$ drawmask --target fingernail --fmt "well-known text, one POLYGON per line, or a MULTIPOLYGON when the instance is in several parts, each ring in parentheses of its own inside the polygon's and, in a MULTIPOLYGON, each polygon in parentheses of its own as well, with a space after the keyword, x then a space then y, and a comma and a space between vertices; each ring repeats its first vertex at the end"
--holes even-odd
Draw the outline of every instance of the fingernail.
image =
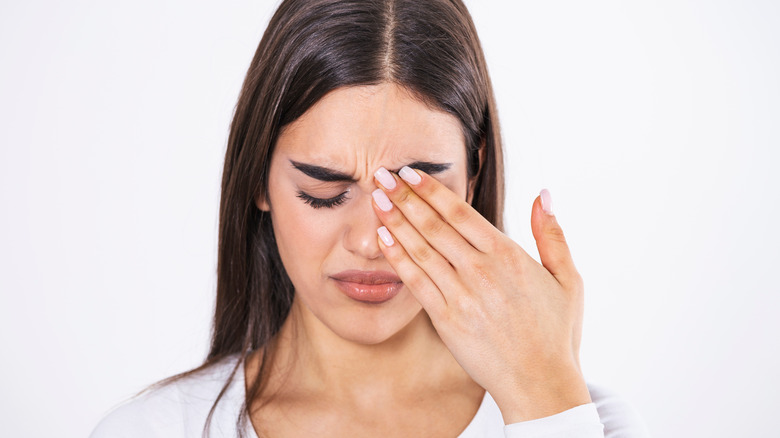
POLYGON ((392 203, 384 192, 380 189, 377 189, 371 193, 375 201, 381 210, 386 211, 390 211, 392 208, 392 203))
POLYGON ((377 232, 380 238, 386 246, 391 246, 395 243, 391 235, 385 226, 382 226, 377 229, 377 232))
POLYGON ((390 190, 396 188, 396 182, 394 178, 386 168, 380 167, 375 173, 374 175, 376 178, 385 188, 390 190))
POLYGON ((408 183, 414 185, 420 183, 421 179, 420 175, 408 166, 404 166, 398 173, 400 177, 408 183))
POLYGON ((553 215, 552 206, 552 201, 550 193, 547 189, 542 189, 540 193, 541 199, 541 204, 544 212, 549 215, 553 215))

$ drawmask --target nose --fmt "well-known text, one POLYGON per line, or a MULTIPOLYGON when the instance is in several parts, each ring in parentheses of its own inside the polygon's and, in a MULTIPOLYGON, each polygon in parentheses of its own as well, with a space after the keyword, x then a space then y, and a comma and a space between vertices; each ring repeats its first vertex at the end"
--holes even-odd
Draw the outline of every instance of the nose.
POLYGON ((345 232, 343 245, 347 250, 356 255, 371 260, 381 257, 382 253, 377 241, 377 230, 382 224, 373 209, 370 193, 366 193, 361 191, 358 199, 350 205, 350 215, 349 224, 345 232))

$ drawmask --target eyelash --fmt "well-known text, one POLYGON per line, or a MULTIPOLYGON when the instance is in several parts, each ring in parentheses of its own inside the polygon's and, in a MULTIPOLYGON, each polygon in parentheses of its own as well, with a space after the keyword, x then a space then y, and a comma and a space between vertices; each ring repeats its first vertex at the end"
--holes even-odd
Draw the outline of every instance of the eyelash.
POLYGON ((335 197, 325 199, 313 197, 299 190, 297 197, 303 200, 307 204, 311 206, 312 208, 317 209, 325 207, 326 208, 333 208, 340 205, 346 201, 346 191, 340 194, 335 197))

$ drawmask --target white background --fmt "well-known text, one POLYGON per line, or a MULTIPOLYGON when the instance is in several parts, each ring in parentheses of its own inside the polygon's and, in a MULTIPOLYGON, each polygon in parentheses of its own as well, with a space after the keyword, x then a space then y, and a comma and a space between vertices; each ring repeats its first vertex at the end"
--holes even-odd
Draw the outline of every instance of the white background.
MULTIPOLYGON (((774 1, 724 0, 596 1, 526 2, 468 1, 481 37, 497 95, 507 154, 507 219, 509 235, 534 253, 529 224, 530 204, 541 188, 548 187, 587 288, 582 359, 586 379, 612 387, 637 406, 655 437, 766 436, 776 430, 780 381, 780 301, 776 279, 780 240, 777 166, 780 155, 780 3, 774 1)), ((144 1, 126 2, 74 1, 3 1, 0 11, 0 238, 0 421, 3 437, 85 437, 107 410, 145 385, 197 365, 206 354, 215 283, 219 181, 229 122, 245 72, 276 2, 144 1)))

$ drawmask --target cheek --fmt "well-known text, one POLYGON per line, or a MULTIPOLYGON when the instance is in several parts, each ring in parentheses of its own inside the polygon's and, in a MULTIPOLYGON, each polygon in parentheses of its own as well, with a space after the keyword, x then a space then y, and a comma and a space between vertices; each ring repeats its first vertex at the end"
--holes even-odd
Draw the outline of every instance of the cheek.
POLYGON ((340 222, 338 214, 327 209, 320 209, 316 210, 305 204, 293 194, 286 194, 273 199, 272 217, 277 245, 284 266, 296 289, 305 290, 323 275, 322 269, 323 263, 338 243, 340 222))

